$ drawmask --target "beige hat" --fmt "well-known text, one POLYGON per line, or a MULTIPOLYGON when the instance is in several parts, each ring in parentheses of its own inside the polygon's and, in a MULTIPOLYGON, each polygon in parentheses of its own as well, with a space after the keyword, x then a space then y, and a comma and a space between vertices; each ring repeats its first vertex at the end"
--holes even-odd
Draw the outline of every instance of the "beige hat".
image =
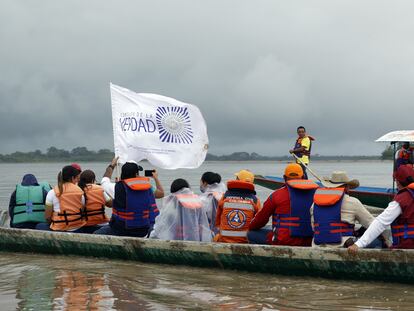
POLYGON ((323 182, 322 182, 325 187, 333 188, 334 187, 339 187, 345 185, 346 185, 351 189, 353 189, 359 187, 359 180, 355 179, 350 180, 345 171, 333 171, 332 174, 330 178, 324 178, 323 182))

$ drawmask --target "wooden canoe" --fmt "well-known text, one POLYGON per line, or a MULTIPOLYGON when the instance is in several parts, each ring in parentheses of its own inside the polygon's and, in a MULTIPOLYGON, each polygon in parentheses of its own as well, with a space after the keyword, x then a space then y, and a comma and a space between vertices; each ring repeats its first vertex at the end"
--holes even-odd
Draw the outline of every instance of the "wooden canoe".
MULTIPOLYGON (((369 187, 360 187, 350 190, 349 193, 350 195, 359 199, 363 204, 371 206, 383 208, 387 207, 388 203, 392 201, 395 194, 391 188, 369 187)), ((261 186, 274 190, 281 188, 284 184, 284 179, 279 177, 269 176, 262 176, 256 175, 254 183, 261 186)))
POLYGON ((414 283, 414 250, 362 250, 356 255, 351 255, 344 249, 313 248, 214 243, 206 243, 183 241, 166 241, 140 238, 108 236, 31 230, 27 229, 13 229, 2 226, 0 230, 0 250, 10 252, 37 253, 41 254, 86 256, 110 259, 119 259, 155 263, 226 269, 275 274, 322 277, 340 279, 373 280, 414 283))

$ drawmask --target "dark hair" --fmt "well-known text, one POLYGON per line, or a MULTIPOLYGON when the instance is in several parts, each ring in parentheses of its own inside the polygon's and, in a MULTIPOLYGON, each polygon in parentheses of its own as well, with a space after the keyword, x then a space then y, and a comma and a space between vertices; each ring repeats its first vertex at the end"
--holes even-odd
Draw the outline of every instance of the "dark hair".
POLYGON ((220 183, 221 181, 221 177, 219 174, 211 172, 206 172, 202 175, 201 180, 202 182, 211 185, 215 183, 220 183))
POLYGON ((78 185, 83 191, 89 183, 90 184, 91 184, 95 182, 96 178, 95 173, 91 170, 85 170, 81 173, 80 178, 80 182, 79 180, 78 185))
POLYGON ((138 166, 138 164, 130 162, 128 162, 124 164, 121 169, 121 180, 132 178, 134 178, 139 174, 140 166, 138 166))
POLYGON ((306 130, 304 126, 300 126, 298 127, 297 128, 297 132, 299 129, 303 129, 306 133, 306 130))
POLYGON ((73 177, 79 176, 78 175, 82 172, 70 165, 62 168, 58 175, 58 184, 59 194, 56 196, 60 196, 63 192, 63 184, 66 182, 71 182, 73 177))
POLYGON ((190 187, 187 181, 183 179, 179 178, 179 179, 174 180, 171 185, 170 190, 171 193, 174 193, 184 188, 190 188, 190 187))

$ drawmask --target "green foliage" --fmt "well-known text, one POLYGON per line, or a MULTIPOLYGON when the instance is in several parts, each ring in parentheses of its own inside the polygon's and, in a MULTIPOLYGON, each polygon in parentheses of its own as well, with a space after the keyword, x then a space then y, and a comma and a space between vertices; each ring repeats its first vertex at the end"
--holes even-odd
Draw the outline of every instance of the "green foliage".
POLYGON ((389 146, 382 152, 381 157, 382 160, 386 160, 393 159, 394 155, 394 151, 392 146, 389 146))
POLYGON ((47 149, 46 153, 42 153, 39 149, 33 152, 16 152, 6 155, 0 155, 0 162, 7 163, 12 163, 19 162, 17 163, 28 162, 46 162, 69 161, 91 162, 94 161, 100 162, 101 161, 110 161, 114 157, 114 153, 108 149, 102 149, 97 152, 95 151, 90 151, 85 147, 77 147, 69 151, 52 146, 47 149))

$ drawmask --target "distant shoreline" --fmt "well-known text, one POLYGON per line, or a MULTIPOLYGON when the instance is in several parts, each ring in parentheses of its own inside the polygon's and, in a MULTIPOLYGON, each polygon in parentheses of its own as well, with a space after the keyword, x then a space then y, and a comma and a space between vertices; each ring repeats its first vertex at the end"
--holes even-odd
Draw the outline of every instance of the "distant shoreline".
MULTIPOLYGON (((55 147, 51 147, 44 153, 39 150, 28 152, 16 152, 4 155, 0 153, 0 163, 45 163, 68 162, 110 162, 114 156, 113 151, 106 149, 102 149, 98 151, 91 151, 84 147, 77 147, 69 151, 63 149, 59 149, 55 147)), ((218 156, 213 154, 208 153, 206 157, 206 161, 218 161, 222 162, 227 161, 252 161, 275 162, 291 161, 293 160, 292 156, 287 155, 283 156, 263 156, 257 153, 239 152, 235 152, 228 155, 222 155, 218 156)), ((315 162, 320 161, 373 161, 384 160, 384 156, 332 156, 316 155, 311 157, 311 161, 315 162)))

